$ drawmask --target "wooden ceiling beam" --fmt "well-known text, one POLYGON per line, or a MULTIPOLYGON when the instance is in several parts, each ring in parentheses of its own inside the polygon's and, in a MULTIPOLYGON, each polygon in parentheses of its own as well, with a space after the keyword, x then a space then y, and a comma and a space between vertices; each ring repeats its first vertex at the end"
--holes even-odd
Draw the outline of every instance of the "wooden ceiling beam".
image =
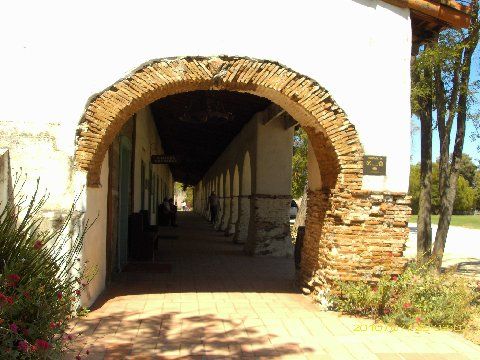
POLYGON ((287 113, 281 107, 275 104, 271 104, 271 105, 266 108, 268 109, 265 109, 266 114, 263 120, 263 125, 267 125, 267 124, 283 115, 285 113, 287 113))
POLYGON ((252 117, 255 113, 266 110, 271 103, 268 99, 245 93, 222 91, 195 91, 173 95, 159 100, 151 104, 151 109, 160 138, 165 152, 177 156, 179 160, 177 164, 170 166, 175 179, 179 181, 193 184, 199 181, 207 170, 221 154, 235 136, 252 117), (195 114, 202 111, 207 111, 210 103, 216 110, 217 102, 222 111, 232 113, 233 117, 228 121, 218 120, 212 117, 207 121, 189 122, 179 121, 179 117, 188 112, 195 114))
POLYGON ((284 117, 284 125, 286 131, 292 127, 296 126, 298 123, 296 120, 287 113, 286 114, 284 117))
POLYGON ((461 5, 452 0, 445 0, 441 1, 435 0, 383 0, 386 2, 402 8, 410 8, 410 9, 429 16, 453 28, 467 28, 470 24, 470 7, 461 5))

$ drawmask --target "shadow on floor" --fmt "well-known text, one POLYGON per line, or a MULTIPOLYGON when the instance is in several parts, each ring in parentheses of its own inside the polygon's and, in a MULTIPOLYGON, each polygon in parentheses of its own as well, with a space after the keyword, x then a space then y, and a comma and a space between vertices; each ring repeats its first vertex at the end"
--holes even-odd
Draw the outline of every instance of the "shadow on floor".
POLYGON ((217 231, 204 219, 195 213, 181 213, 178 220, 180 227, 174 228, 168 227, 160 229, 161 238, 159 242, 155 263, 129 263, 123 273, 115 275, 114 279, 91 309, 97 309, 110 299, 123 295, 162 294, 171 293, 300 293, 295 284, 294 258, 253 257, 243 254, 243 244, 234 244, 232 236, 227 237, 221 232, 217 231))
POLYGON ((272 357, 312 352, 313 348, 294 342, 283 342, 279 336, 267 331, 261 323, 247 322, 240 318, 233 319, 212 314, 200 315, 188 315, 187 311, 177 312, 169 312, 148 316, 144 313, 133 311, 110 312, 108 317, 95 320, 80 320, 75 327, 75 334, 81 334, 77 352, 85 353, 86 350, 98 357, 103 356, 113 359, 122 359, 130 355, 141 354, 147 358, 155 358, 155 356, 206 356, 210 355, 223 356, 227 358, 251 356, 259 356, 272 357))

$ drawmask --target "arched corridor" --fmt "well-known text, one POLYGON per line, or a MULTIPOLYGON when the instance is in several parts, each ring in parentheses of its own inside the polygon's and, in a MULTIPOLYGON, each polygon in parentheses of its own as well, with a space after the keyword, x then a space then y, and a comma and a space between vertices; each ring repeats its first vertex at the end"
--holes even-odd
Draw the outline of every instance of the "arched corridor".
MULTIPOLYGON (((90 314, 78 322, 74 331, 84 333, 94 359, 189 358, 270 358, 277 357, 357 359, 412 358, 417 351, 437 360, 447 347, 445 339, 416 333, 421 345, 402 333, 354 332, 357 323, 319 311, 314 302, 324 303, 340 281, 372 283, 402 273, 408 260, 404 256, 410 212, 409 177, 411 154, 411 108, 412 60, 419 47, 438 39, 441 31, 466 31, 472 15, 466 0, 348 0, 295 2, 286 6, 274 0, 234 2, 222 1, 116 2, 112 0, 64 6, 37 1, 25 11, 23 2, 6 2, 6 15, 0 25, 5 32, 0 114, 0 196, 9 197, 15 174, 25 171, 29 176, 18 197, 33 193, 37 185, 50 193, 41 216, 47 228, 57 229, 60 220, 67 219, 61 249, 79 249, 74 272, 92 268, 96 276, 78 285, 78 306, 96 306, 90 314), (298 266, 294 268, 291 228, 292 197, 304 190, 304 220, 295 251, 298 266), (302 130, 301 185, 292 190, 294 138, 302 130), (177 202, 180 190, 185 197, 177 202)), ((31 337, 19 331, 8 344, 13 356, 24 348, 23 338, 33 346, 37 332, 33 327, 31 337)), ((57 350, 61 337, 41 336, 57 350)), ((456 352, 466 344, 454 342, 448 344, 456 352)))
MULTIPOLYGON (((196 57, 157 60, 140 67, 133 73, 91 99, 79 126, 75 161, 88 185, 86 206, 88 217, 97 211, 98 203, 87 199, 105 196, 108 200, 105 238, 107 242, 106 264, 115 263, 115 232, 110 229, 119 221, 113 210, 118 206, 113 179, 119 176, 115 159, 117 136, 133 126, 134 131, 127 134, 135 145, 132 179, 133 189, 121 196, 131 198, 131 216, 138 227, 129 238, 129 248, 136 259, 148 259, 154 241, 150 234, 153 227, 170 221, 162 217, 153 186, 156 178, 164 178, 165 194, 172 193, 173 180, 194 186, 194 211, 209 217, 209 195, 215 187, 215 179, 220 178, 220 210, 216 227, 237 242, 243 242, 246 254, 283 257, 292 252, 289 225, 289 209, 291 198, 291 156, 293 127, 300 126, 307 132, 310 145, 309 168, 318 168, 316 175, 319 179, 309 190, 305 237, 299 274, 302 284, 316 293, 330 287, 336 279, 362 279, 366 276, 377 278, 380 270, 398 274, 406 263, 402 255, 407 235, 408 205, 405 193, 363 190, 363 148, 356 129, 328 92, 313 80, 275 62, 245 58, 223 56, 210 58, 196 57), (247 152, 250 165, 250 187, 246 158, 247 152), (242 206, 242 197, 250 204, 242 206), (137 133, 144 137, 136 140, 137 133), (249 213, 249 220, 242 215, 249 213)), ((100 281, 92 285, 96 294, 103 285, 100 281)), ((102 252, 92 260, 102 262, 102 252)), ((107 265, 106 276, 110 276, 112 269, 107 265)))

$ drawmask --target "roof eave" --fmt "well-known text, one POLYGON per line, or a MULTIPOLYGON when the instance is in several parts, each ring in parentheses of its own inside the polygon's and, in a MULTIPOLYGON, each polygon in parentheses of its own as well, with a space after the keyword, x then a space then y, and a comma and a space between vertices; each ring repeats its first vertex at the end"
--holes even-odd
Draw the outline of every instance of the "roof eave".
POLYGON ((441 3, 434 0, 383 0, 383 1, 402 8, 410 8, 410 9, 431 17, 450 27, 457 28, 467 28, 470 24, 470 8, 459 4, 455 1, 451 0, 445 0, 441 3))

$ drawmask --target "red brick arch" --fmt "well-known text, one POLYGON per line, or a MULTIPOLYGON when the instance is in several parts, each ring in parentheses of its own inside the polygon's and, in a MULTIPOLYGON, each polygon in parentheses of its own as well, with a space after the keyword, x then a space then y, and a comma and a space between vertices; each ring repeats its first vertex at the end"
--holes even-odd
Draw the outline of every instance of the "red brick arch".
POLYGON ((363 151, 356 129, 348 120, 342 109, 337 105, 328 92, 313 80, 275 62, 241 57, 189 57, 155 60, 143 65, 126 78, 120 80, 104 91, 94 96, 88 104, 77 131, 75 162, 77 168, 87 172, 87 186, 99 186, 101 165, 108 148, 123 125, 134 113, 154 101, 172 94, 198 90, 226 90, 250 93, 267 98, 282 107, 307 130, 319 163, 324 187, 357 190, 361 188, 363 151))
POLYGON ((224 90, 250 93, 267 98, 287 111, 307 132, 316 156, 321 174, 322 188, 309 191, 305 238, 303 244, 300 277, 304 285, 318 291, 333 284, 336 279, 353 280, 378 278, 383 272, 400 273, 406 261, 402 256, 405 243, 408 237, 408 216, 410 212, 408 196, 402 193, 362 191, 363 149, 356 130, 328 92, 313 80, 275 62, 239 57, 217 57, 189 57, 155 60, 143 65, 126 78, 120 80, 90 100, 78 128, 75 161, 77 169, 87 171, 87 186, 99 186, 101 166, 107 150, 120 129, 133 114, 154 101, 172 94, 201 90, 224 90))

